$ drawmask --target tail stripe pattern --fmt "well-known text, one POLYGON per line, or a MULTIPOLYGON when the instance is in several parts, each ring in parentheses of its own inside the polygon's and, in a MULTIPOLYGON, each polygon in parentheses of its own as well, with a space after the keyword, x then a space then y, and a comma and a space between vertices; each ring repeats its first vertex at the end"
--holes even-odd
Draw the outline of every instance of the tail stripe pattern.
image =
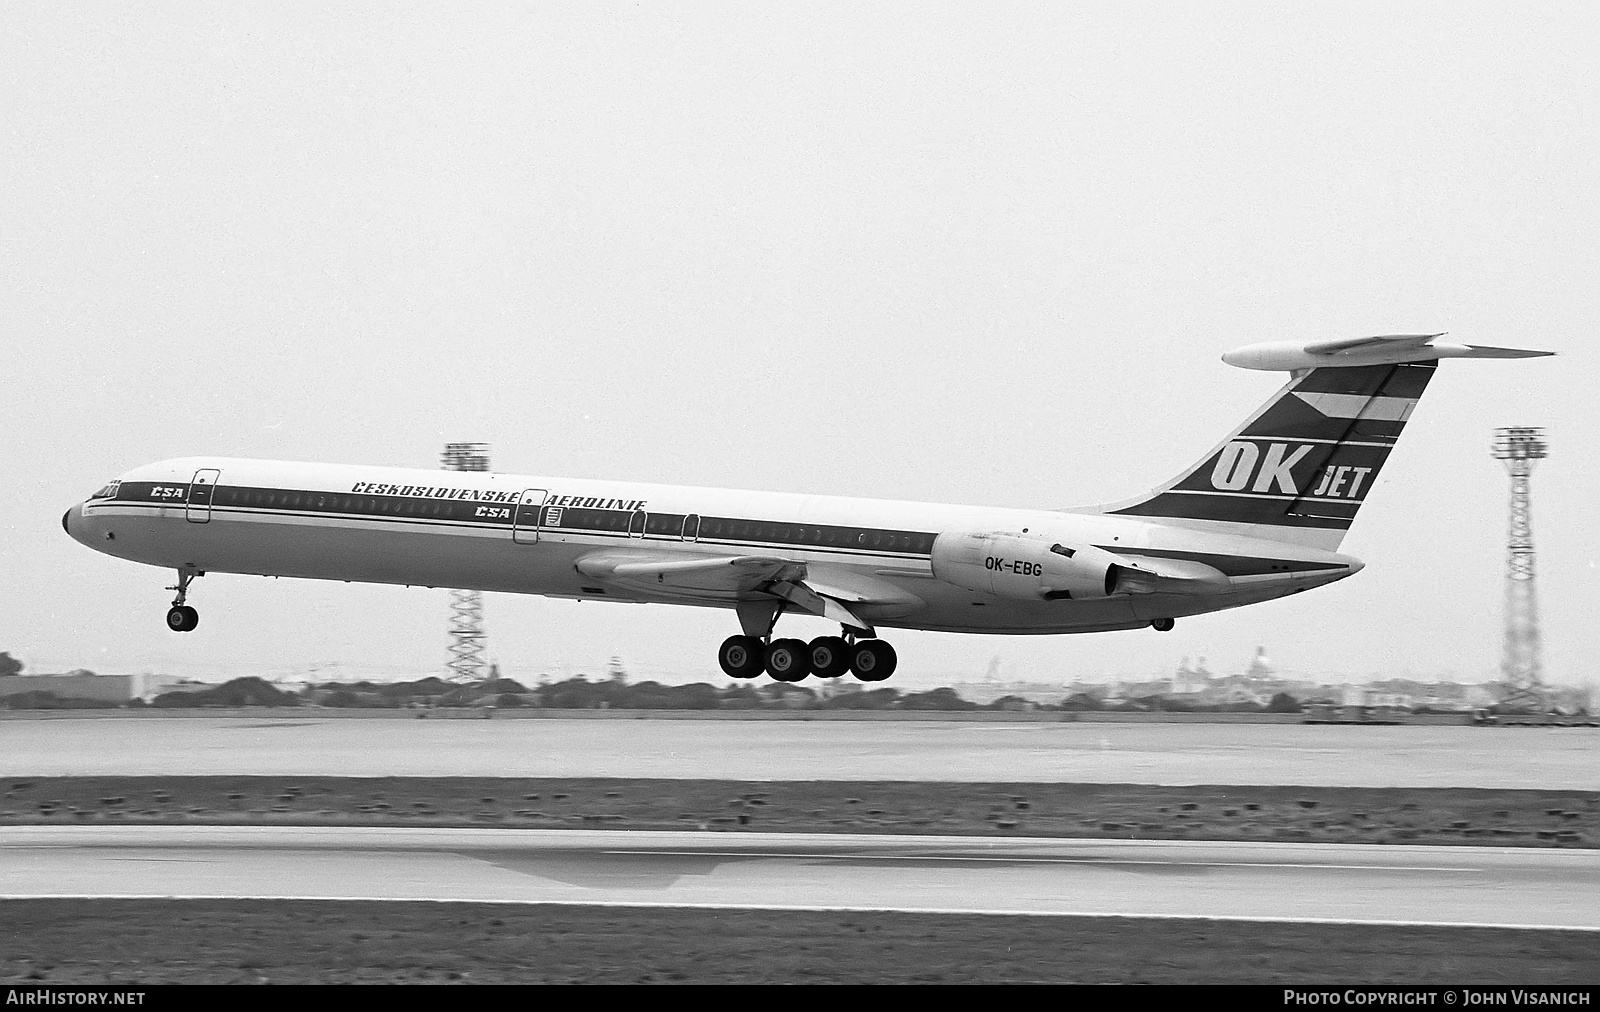
POLYGON ((1391 365, 1314 369, 1296 377, 1224 443, 1184 474, 1143 501, 1114 510, 1115 515, 1210 520, 1293 528, 1347 529, 1376 479, 1437 366, 1432 361, 1391 365))

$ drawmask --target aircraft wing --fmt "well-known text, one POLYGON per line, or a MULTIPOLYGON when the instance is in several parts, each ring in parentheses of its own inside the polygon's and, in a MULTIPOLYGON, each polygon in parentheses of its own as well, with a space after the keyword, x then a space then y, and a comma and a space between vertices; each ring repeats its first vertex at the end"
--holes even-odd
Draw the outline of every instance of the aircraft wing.
POLYGON ((923 606, 919 599, 880 579, 844 572, 812 572, 813 568, 804 562, 768 555, 731 555, 691 557, 665 552, 601 550, 579 557, 574 567, 584 575, 620 589, 657 598, 728 602, 780 600, 799 610, 842 624, 871 631, 872 622, 863 616, 863 609, 883 617, 908 613, 923 606))
POLYGON ((703 556, 686 558, 681 555, 646 551, 600 551, 581 556, 574 567, 584 575, 638 589, 657 591, 682 591, 715 595, 740 595, 779 580, 805 578, 806 564, 771 556, 703 556))

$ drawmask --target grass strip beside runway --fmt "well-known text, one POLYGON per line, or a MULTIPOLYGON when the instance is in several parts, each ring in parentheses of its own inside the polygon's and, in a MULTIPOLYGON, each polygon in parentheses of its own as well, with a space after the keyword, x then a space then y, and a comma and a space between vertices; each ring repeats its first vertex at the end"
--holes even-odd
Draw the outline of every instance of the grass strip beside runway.
POLYGON ((1025 836, 1082 838, 1397 843, 1588 848, 1600 846, 1600 792, 1447 788, 1369 788, 1096 784, 651 780, 568 778, 108 777, 0 778, 0 825, 85 824, 383 826, 651 829, 1025 836))

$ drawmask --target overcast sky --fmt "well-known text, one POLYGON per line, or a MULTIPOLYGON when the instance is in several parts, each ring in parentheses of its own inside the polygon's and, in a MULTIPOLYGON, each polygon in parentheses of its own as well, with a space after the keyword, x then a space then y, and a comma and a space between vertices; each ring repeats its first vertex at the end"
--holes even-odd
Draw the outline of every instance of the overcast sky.
MULTIPOLYGON (((1198 458, 1284 379, 1223 366, 1220 353, 1252 341, 1447 330, 1458 341, 1556 349, 1554 360, 1444 363, 1342 548, 1369 563, 1359 576, 1293 599, 1179 621, 1175 631, 1016 638, 893 631, 903 689, 982 676, 996 657, 1002 678, 1162 677, 1186 654, 1204 654, 1218 674, 1240 671, 1260 644, 1285 674, 1334 680, 1388 675, 1480 681, 1499 670, 1507 480, 1486 450, 1496 425, 1547 425, 1553 451, 1533 479, 1547 678, 1582 683, 1600 655, 1600 541, 1595 350, 1600 170, 1600 18, 1594 5, 1000 4, 83 4, 9 2, 0 25, 0 444, 11 477, 0 490, 0 646, 40 671, 410 677, 443 670, 447 592, 211 575, 193 588, 202 626, 187 636, 164 629, 170 573, 92 553, 63 535, 60 514, 118 473, 160 458, 198 454, 433 467, 444 441, 487 441, 497 471, 982 504, 1045 506, 1111 501, 1155 486, 1198 458)), ((491 655, 510 677, 599 673, 619 654, 635 677, 722 680, 713 652, 737 627, 731 612, 486 596, 491 655)), ((779 631, 815 637, 822 621, 785 618, 779 631)))

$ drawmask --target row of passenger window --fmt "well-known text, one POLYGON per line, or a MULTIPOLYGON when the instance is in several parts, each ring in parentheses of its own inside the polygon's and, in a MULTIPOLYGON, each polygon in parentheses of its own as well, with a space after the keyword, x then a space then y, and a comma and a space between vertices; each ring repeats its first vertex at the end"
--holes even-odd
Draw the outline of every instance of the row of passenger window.
MULTIPOLYGON (((674 537, 689 541, 706 539, 863 549, 924 554, 930 552, 935 535, 924 533, 831 526, 783 524, 762 521, 675 514, 581 508, 544 511, 545 529, 572 529, 674 537)), ((420 498, 363 495, 220 486, 215 491, 215 505, 423 517, 478 517, 480 504, 420 498)), ((491 508, 495 514, 486 518, 507 520, 514 507, 508 504, 491 508)), ((528 523, 532 516, 523 516, 521 522, 528 523)))
MULTIPOLYGON (((317 510, 331 512, 427 517, 472 516, 478 504, 405 497, 379 497, 329 493, 221 486, 217 488, 214 499, 215 505, 269 508, 317 510)), ((510 505, 499 507, 509 513, 510 505)))
POLYGON ((675 537, 688 541, 709 539, 921 553, 930 552, 934 535, 924 533, 814 525, 781 524, 772 522, 638 511, 633 514, 612 510, 566 508, 561 510, 558 521, 546 524, 547 528, 625 532, 635 536, 649 535, 675 537))
POLYGON ((825 526, 778 524, 768 522, 717 518, 705 518, 699 522, 699 537, 758 542, 925 553, 931 550, 933 535, 910 532, 825 526))

